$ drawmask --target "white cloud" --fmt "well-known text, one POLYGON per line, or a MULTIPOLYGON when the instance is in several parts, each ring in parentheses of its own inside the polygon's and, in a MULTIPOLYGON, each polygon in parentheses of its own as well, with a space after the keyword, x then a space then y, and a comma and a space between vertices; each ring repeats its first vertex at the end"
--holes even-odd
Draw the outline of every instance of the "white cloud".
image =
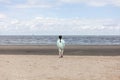
POLYGON ((66 3, 77 4, 82 3, 83 5, 83 3, 90 6, 103 6, 107 5, 120 6, 120 0, 60 0, 61 2, 66 3))
POLYGON ((21 8, 51 8, 52 6, 53 5, 48 5, 44 4, 40 5, 36 5, 26 4, 20 4, 12 6, 9 7, 21 8))
POLYGON ((57 0, 55 1, 51 1, 53 0, 49 1, 47 0, 48 1, 44 0, 25 0, 25 2, 21 3, 14 4, 16 3, 12 2, 12 0, 11 0, 10 5, 9 3, 8 7, 17 8, 50 8, 58 6, 59 2, 58 4, 57 0), (12 4, 11 5, 11 3, 12 3, 12 4))
POLYGON ((8 17, 4 14, 2 13, 1 13, 0 14, 0 19, 4 19, 8 17))
POLYGON ((11 24, 18 24, 20 22, 16 19, 13 19, 11 22, 11 24))
POLYGON ((120 7, 120 0, 24 0, 24 2, 22 3, 15 3, 14 1, 10 0, 0 0, 0 4, 1 3, 7 4, 8 7, 17 8, 54 8, 52 7, 57 8, 65 4, 84 4, 89 6, 100 7, 108 5, 116 6, 120 7))
POLYGON ((60 34, 58 33, 65 34, 81 34, 83 31, 84 33, 99 32, 96 34, 101 34, 100 31, 102 31, 107 34, 106 32, 108 31, 112 33, 115 32, 118 34, 119 34, 120 30, 120 20, 110 19, 86 19, 74 18, 70 19, 60 18, 41 17, 36 17, 33 19, 24 21, 15 19, 8 19, 4 20, 1 22, 0 23, 0 31, 8 33, 8 34, 14 32, 14 34, 27 34, 25 33, 29 34, 33 33, 44 34, 60 34))

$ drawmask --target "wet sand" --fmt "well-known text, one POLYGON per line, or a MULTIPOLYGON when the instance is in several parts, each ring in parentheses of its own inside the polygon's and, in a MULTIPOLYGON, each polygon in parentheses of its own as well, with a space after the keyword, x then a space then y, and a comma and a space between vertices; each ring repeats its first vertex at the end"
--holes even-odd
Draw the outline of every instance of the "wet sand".
POLYGON ((56 46, 52 46, 48 45, 44 46, 29 46, 25 45, 27 46, 0 46, 0 80, 120 80, 120 46, 66 46, 64 55, 65 54, 64 58, 58 58, 58 52, 56 46))

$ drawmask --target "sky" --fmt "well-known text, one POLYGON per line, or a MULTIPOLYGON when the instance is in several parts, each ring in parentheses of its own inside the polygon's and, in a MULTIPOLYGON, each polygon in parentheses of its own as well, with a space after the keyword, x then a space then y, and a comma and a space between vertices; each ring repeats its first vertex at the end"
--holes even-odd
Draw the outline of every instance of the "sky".
POLYGON ((0 35, 120 35, 120 0, 0 0, 0 35))

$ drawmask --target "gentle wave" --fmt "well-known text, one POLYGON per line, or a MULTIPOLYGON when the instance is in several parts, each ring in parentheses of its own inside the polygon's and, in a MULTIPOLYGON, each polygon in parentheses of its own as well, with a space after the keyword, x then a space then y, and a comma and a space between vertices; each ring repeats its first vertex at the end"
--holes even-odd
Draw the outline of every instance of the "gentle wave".
MULTIPOLYGON (((56 42, 58 38, 58 36, 0 36, 0 45, 56 45, 56 42)), ((67 45, 120 45, 120 36, 63 36, 64 39, 67 45)))

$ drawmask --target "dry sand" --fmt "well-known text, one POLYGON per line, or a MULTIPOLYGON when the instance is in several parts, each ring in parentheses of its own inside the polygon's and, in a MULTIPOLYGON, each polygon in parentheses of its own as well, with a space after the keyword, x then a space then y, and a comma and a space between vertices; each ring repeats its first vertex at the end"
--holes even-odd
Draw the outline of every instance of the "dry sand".
POLYGON ((58 58, 56 47, 57 46, 0 46, 0 80, 120 80, 120 46, 67 46, 65 50, 65 54, 64 58, 58 58))

